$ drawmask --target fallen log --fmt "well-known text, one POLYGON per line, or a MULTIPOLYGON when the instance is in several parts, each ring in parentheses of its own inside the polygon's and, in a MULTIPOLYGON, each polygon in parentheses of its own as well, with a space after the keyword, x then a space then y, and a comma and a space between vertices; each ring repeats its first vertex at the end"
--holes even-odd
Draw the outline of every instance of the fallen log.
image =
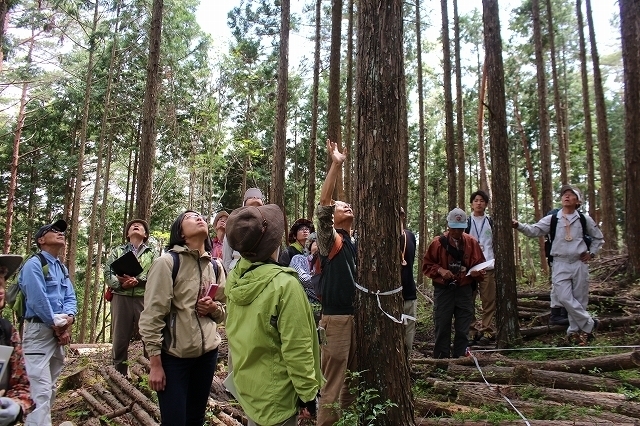
POLYGON ((117 398, 103 386, 99 383, 94 383, 92 386, 94 390, 112 409, 116 411, 124 409, 126 411, 117 416, 111 417, 116 423, 121 424, 114 417, 124 416, 129 425, 133 419, 133 415, 129 413, 130 408, 126 407, 117 400, 117 398))
POLYGON ((534 300, 518 300, 517 304, 518 308, 523 307, 529 308, 541 311, 545 311, 550 312, 550 302, 546 301, 534 300))
POLYGON ((160 420, 160 411, 157 405, 153 403, 141 392, 133 386, 118 372, 117 372, 113 366, 108 366, 100 371, 100 372, 107 375, 117 386, 121 390, 127 394, 157 420, 160 420))
MULTIPOLYGON (((598 421, 594 420, 580 421, 574 420, 564 421, 534 420, 528 420, 528 423, 533 426, 547 426, 551 425, 556 426, 609 426, 613 425, 618 426, 637 426, 637 422, 620 423, 608 421, 598 421)), ((422 417, 417 417, 415 421, 417 426, 424 425, 424 426, 433 425, 468 426, 492 426, 496 423, 492 421, 475 421, 440 418, 435 419, 422 417)), ((522 426, 524 421, 520 420, 518 421, 501 421, 499 426, 522 426)))
POLYGON ((464 405, 455 404, 455 403, 431 401, 424 398, 416 398, 414 402, 414 411, 422 416, 441 416, 445 415, 450 416, 456 413, 478 414, 483 412, 482 410, 464 405))
MULTIPOLYGON (((636 316, 624 316, 622 317, 599 318, 600 323, 599 328, 600 331, 613 328, 631 325, 635 325, 640 323, 640 318, 636 316)), ((566 331, 567 326, 553 325, 544 325, 539 327, 521 328, 520 330, 521 336, 527 338, 534 337, 555 332, 559 332, 566 331)))
POLYGON ((605 410, 636 418, 640 418, 640 404, 634 402, 628 401, 624 395, 598 392, 584 392, 568 390, 558 390, 545 388, 540 390, 546 400, 568 403, 584 407, 598 407, 605 410))
MULTIPOLYGON (((512 367, 502 367, 490 366, 482 368, 482 372, 487 381, 492 384, 531 384, 550 388, 591 391, 615 391, 622 386, 622 382, 617 380, 583 374, 535 369, 522 365, 512 367)), ((451 364, 446 373, 458 380, 462 378, 467 381, 478 382, 485 382, 482 376, 476 367, 469 367, 451 364)))

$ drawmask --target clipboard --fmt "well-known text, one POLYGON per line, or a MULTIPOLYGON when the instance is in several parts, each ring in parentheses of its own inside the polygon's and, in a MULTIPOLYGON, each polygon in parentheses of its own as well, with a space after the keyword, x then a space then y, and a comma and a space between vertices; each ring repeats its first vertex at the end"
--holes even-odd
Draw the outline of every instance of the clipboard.
POLYGON ((131 250, 112 262, 110 266, 112 271, 117 275, 122 276, 127 275, 133 277, 137 276, 144 271, 138 260, 135 254, 131 250))
POLYGON ((10 358, 13 351, 13 346, 8 346, 0 345, 0 382, 2 382, 9 368, 10 362, 10 358))

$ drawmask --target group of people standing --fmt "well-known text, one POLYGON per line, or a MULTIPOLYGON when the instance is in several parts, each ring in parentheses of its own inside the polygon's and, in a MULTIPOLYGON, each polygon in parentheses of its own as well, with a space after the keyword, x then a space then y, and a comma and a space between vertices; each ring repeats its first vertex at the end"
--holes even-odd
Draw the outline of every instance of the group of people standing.
MULTIPOLYGON (((353 233, 354 211, 349 203, 331 199, 346 156, 332 141, 326 141, 331 165, 322 186, 314 222, 305 218, 295 221, 288 232, 289 246, 282 250, 285 217, 278 205, 266 204, 259 188, 247 189, 242 206, 230 213, 220 211, 213 220, 214 236, 210 238, 207 220, 191 209, 181 213, 171 225, 169 241, 160 257, 147 243, 151 232, 146 221, 135 218, 124 227, 125 244, 112 249, 103 272, 111 303, 114 368, 127 377, 129 342, 139 334, 150 362, 149 387, 157 392, 163 425, 202 425, 211 384, 216 371, 220 338, 217 328, 224 321, 229 347, 229 377, 226 382, 250 419, 250 425, 297 425, 297 418, 317 415, 317 426, 333 425, 356 398, 348 371, 358 371, 354 317, 357 247, 353 233), (134 276, 114 273, 112 263, 132 251, 143 270, 134 276)), ((14 346, 10 374, 0 381, 0 389, 8 390, 0 400, 0 426, 24 419, 27 425, 50 425, 55 384, 64 363, 64 346, 69 343, 78 304, 66 267, 59 260, 65 245, 66 222, 60 220, 39 228, 34 237, 40 252, 26 261, 17 278, 26 301, 23 343, 15 329, 0 322, 0 339, 14 346), (21 374, 20 366, 25 365, 27 374, 21 374)), ((493 221, 486 213, 490 197, 483 191, 475 191, 470 198, 472 215, 457 207, 447 214, 447 231, 432 240, 422 260, 422 271, 434 284, 435 358, 463 357, 469 344, 490 344, 495 338, 496 283, 494 278, 493 221), (483 316, 475 323, 475 298, 480 295, 483 316)), ((588 314, 588 264, 603 244, 602 234, 592 219, 577 211, 582 201, 580 190, 568 184, 561 188, 562 207, 533 225, 523 225, 513 219, 513 227, 530 237, 553 234, 550 251, 553 261, 551 308, 556 318, 566 311, 569 341, 578 345, 592 341, 599 322, 588 314)), ((405 225, 406 213, 399 210, 404 315, 416 318, 417 293, 413 272, 417 237, 405 225)), ((4 281, 15 272, 23 258, 4 254, 0 258, 0 306, 4 304, 4 281)), ((411 353, 416 323, 410 320, 404 329, 407 354, 411 353)))

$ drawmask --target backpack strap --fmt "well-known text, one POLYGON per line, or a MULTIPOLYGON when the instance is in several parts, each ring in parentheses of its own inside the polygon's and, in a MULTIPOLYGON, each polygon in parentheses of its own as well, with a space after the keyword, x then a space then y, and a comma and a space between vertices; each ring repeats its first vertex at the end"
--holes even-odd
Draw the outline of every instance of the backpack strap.
POLYGON ((172 278, 173 286, 175 287, 176 280, 177 276, 180 266, 180 258, 179 253, 177 253, 173 251, 169 251, 169 252, 173 259, 172 272, 172 278))
POLYGON ((343 238, 341 234, 336 232, 336 237, 334 241, 334 244, 328 256, 329 260, 333 259, 339 252, 342 248, 343 244, 343 238))
POLYGON ((215 282, 218 282, 219 268, 217 258, 213 258, 211 263, 213 267, 214 273, 215 282))
POLYGON ((442 233, 439 238, 440 244, 451 257, 455 260, 462 263, 464 256, 464 250, 461 250, 451 247, 448 242, 448 238, 442 233))
MULTIPOLYGON (((464 232, 468 234, 470 234, 471 226, 471 216, 468 216, 467 219, 467 226, 464 232)), ((491 226, 491 223, 490 224, 491 226)))

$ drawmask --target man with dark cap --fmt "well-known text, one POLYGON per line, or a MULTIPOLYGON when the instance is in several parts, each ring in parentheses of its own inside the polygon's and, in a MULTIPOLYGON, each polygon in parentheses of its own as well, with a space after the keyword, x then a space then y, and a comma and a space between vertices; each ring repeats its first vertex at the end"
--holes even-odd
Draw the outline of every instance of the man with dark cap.
POLYGON ((128 349, 131 338, 137 335, 139 318, 144 306, 144 296, 148 272, 157 255, 146 243, 149 237, 149 228, 147 222, 141 219, 135 219, 126 224, 124 234, 127 244, 113 248, 105 264, 104 273, 105 282, 111 289, 113 296, 111 303, 112 325, 112 351, 114 367, 124 376, 128 376, 128 349), (133 252, 142 268, 142 272, 134 277, 127 275, 116 275, 110 264, 128 252, 133 252))
POLYGON ((567 330, 567 339, 570 344, 586 345, 594 339, 598 324, 598 320, 591 317, 587 310, 589 291, 588 272, 588 262, 594 258, 604 243, 603 235, 596 223, 589 216, 578 211, 578 207, 582 204, 582 197, 578 187, 567 184, 562 186, 560 191, 562 208, 531 225, 521 224, 513 218, 511 226, 529 237, 537 237, 554 233, 554 237, 551 241, 550 255, 552 260, 552 281, 551 300, 552 314, 558 315, 559 305, 565 308, 568 314, 569 326, 567 330), (552 229, 552 223, 556 223, 556 229, 552 229))
POLYGON ((55 383, 61 372, 64 365, 64 347, 71 342, 71 326, 77 311, 77 303, 74 288, 69 278, 68 269, 59 261, 59 256, 64 249, 67 224, 64 220, 59 220, 54 223, 42 226, 36 233, 34 239, 47 265, 42 266, 40 256, 33 256, 26 261, 19 274, 18 282, 25 297, 26 307, 23 346, 26 368, 30 381, 32 398, 36 405, 35 410, 28 415, 26 425, 51 426, 51 409, 55 395, 55 383))
POLYGON ((283 267, 276 262, 284 230, 284 216, 278 205, 271 204, 257 207, 249 206, 234 210, 228 218, 226 236, 231 247, 239 252, 242 257, 231 271, 226 282, 227 312, 226 327, 229 349, 234 361, 234 368, 230 379, 235 389, 235 395, 249 418, 249 425, 272 425, 295 426, 299 412, 303 417, 310 417, 316 413, 316 398, 323 381, 320 366, 319 344, 314 319, 306 296, 293 269, 283 267))
MULTIPOLYGON (((236 264, 240 257, 240 253, 231 248, 225 235, 223 243, 223 265, 227 274, 236 264)), ((250 188, 246 190, 243 199, 243 206, 255 206, 255 207, 264 205, 264 197, 260 189, 256 188, 250 188)))
POLYGON ((425 253, 422 266, 423 273, 432 280, 434 288, 434 306, 433 311, 435 327, 434 358, 451 358, 451 332, 452 318, 455 317, 454 327, 453 358, 457 358, 465 355, 468 341, 467 335, 473 316, 472 284, 482 280, 485 270, 471 270, 475 266, 483 263, 485 259, 478 241, 464 232, 467 225, 467 215, 461 208, 454 208, 447 216, 448 231, 433 240, 425 253))

